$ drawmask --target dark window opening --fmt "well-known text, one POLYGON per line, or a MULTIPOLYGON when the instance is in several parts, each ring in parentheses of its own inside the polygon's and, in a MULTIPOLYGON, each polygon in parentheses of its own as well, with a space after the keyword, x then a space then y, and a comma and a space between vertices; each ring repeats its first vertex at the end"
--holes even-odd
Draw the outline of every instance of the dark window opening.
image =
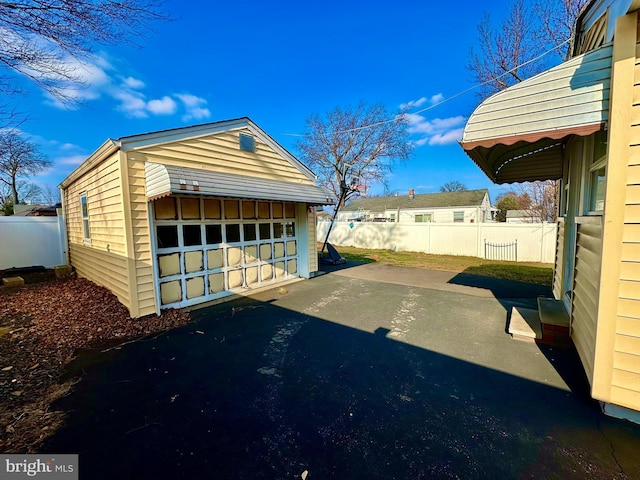
POLYGON ((226 242, 229 243, 240 242, 241 238, 240 237, 240 224, 227 224, 226 227, 226 242))
POLYGON ((209 244, 218 244, 222 243, 222 225, 205 225, 206 243, 209 244))
POLYGON ((201 245, 202 243, 201 233, 201 229, 200 225, 183 225, 183 236, 184 246, 188 246, 201 245))
POLYGON ((270 228, 270 224, 268 223, 260 223, 259 226, 259 237, 261 240, 264 239, 270 239, 271 237, 270 228))
POLYGON ((178 237, 177 226, 157 226, 157 242, 158 248, 172 248, 178 246, 178 237))
POLYGON ((243 225, 244 233, 244 241, 252 241, 256 240, 256 229, 255 224, 245 224, 243 225))

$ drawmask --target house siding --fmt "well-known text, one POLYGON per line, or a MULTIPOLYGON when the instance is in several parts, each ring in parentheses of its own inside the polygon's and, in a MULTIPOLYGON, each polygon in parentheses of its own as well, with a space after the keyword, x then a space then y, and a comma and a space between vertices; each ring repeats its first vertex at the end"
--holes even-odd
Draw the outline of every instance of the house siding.
POLYGON ((151 248, 150 223, 148 213, 148 201, 146 195, 144 162, 127 158, 129 209, 131 213, 132 258, 134 273, 136 279, 137 317, 157 313, 154 275, 151 248))
POLYGON ((564 217, 560 217, 558 220, 558 231, 556 241, 556 253, 553 280, 553 292, 555 299, 562 299, 562 292, 564 281, 564 245, 565 241, 564 237, 565 231, 564 217))
POLYGON ((308 240, 309 264, 309 274, 318 271, 317 234, 317 214, 315 208, 307 208, 307 218, 308 240))
POLYGON ((116 154, 111 156, 70 184, 64 191, 64 198, 70 261, 78 274, 113 291, 124 305, 130 308, 131 300, 128 284, 128 276, 125 225, 123 214, 123 199, 120 172, 119 156, 116 154), (85 244, 80 206, 80 195, 83 191, 87 193, 87 202, 89 218, 90 243, 85 244))
POLYGON ((577 236, 576 259, 573 289, 573 297, 571 317, 571 335, 584 367, 590 383, 593 383, 596 340, 598 299, 602 245, 602 228, 601 217, 577 218, 577 236))
POLYGON ((640 240, 640 220, 637 207, 640 203, 637 192, 639 183, 637 172, 640 159, 640 63, 638 56, 638 13, 634 12, 617 19, 614 52, 614 68, 612 82, 612 110, 617 114, 611 118, 607 173, 607 190, 605 200, 605 225, 603 241, 602 276, 600 284, 600 304, 598 308, 598 325, 596 351, 595 375, 592 391, 594 398, 635 410, 640 410, 640 258, 637 251, 640 240))
POLYGON ((283 160, 282 155, 255 136, 255 152, 242 151, 239 147, 239 134, 243 133, 251 135, 251 131, 247 128, 213 134, 198 138, 193 138, 150 147, 146 147, 136 151, 134 158, 162 164, 194 168, 202 168, 214 171, 284 181, 298 182, 312 185, 313 181, 292 164, 283 160))

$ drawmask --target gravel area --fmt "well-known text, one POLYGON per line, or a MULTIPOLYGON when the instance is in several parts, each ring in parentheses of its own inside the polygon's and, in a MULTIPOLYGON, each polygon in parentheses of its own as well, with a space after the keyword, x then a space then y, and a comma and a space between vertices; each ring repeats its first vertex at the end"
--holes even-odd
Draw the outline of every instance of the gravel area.
POLYGON ((29 278, 25 287, 9 289, 0 287, 0 451, 15 453, 36 452, 40 444, 64 422, 64 413, 51 408, 52 402, 69 392, 75 381, 60 382, 66 366, 74 357, 74 352, 81 348, 97 348, 137 339, 186 324, 189 320, 188 314, 180 310, 165 310, 160 316, 152 315, 137 319, 131 319, 128 311, 110 291, 85 279, 73 277, 59 280, 40 274, 43 283, 31 283, 29 278))

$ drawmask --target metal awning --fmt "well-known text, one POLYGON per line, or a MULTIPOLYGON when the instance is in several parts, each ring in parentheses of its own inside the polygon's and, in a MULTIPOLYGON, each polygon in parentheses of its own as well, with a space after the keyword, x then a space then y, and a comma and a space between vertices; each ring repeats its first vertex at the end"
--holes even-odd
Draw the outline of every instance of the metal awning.
POLYGON ((585 54, 575 57, 564 63, 491 96, 476 108, 465 126, 461 145, 465 151, 491 180, 497 183, 505 183, 540 180, 559 179, 562 175, 564 141, 571 135, 587 136, 604 128, 608 119, 612 50, 612 44, 608 44, 585 54))
POLYGON ((307 203, 313 205, 328 205, 336 203, 333 194, 325 188, 308 184, 282 181, 217 172, 202 169, 172 166, 149 162, 145 164, 146 188, 147 199, 152 200, 172 194, 190 194, 223 197, 248 198, 262 200, 275 200, 307 203))

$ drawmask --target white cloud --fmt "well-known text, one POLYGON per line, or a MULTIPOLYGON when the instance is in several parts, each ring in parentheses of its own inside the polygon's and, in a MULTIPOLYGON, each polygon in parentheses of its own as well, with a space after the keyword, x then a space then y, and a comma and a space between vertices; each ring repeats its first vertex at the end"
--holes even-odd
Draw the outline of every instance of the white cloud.
POLYGON ((420 107, 428 102, 431 106, 440 103, 444 98, 443 93, 439 93, 434 95, 429 98, 425 97, 424 96, 416 100, 411 100, 408 102, 400 104, 400 110, 407 110, 420 107))
POLYGON ((156 99, 148 101, 146 106, 148 111, 156 115, 170 115, 176 112, 177 106, 176 102, 169 96, 165 96, 160 99, 156 99))
POLYGON ((434 95, 429 99, 429 103, 432 105, 436 104, 440 102, 444 99, 444 97, 442 93, 437 93, 439 94, 434 95))
POLYGON ((112 97, 120 102, 118 110, 123 111, 127 116, 137 118, 145 118, 149 116, 146 110, 147 105, 143 94, 134 91, 120 90, 116 90, 110 93, 112 97))
POLYGON ((141 80, 131 77, 127 77, 123 79, 123 85, 132 89, 141 89, 145 87, 145 83, 141 80))
POLYGON ((87 157, 86 155, 78 154, 80 155, 75 155, 63 157, 56 159, 55 162, 56 165, 78 165, 82 163, 87 157))
POLYGON ((146 87, 145 82, 139 78, 119 74, 116 69, 105 56, 96 55, 90 59, 80 61, 70 57, 60 64, 60 71, 69 72, 79 83, 70 82, 62 77, 49 79, 58 84, 57 90, 64 97, 72 101, 71 104, 49 94, 46 95, 46 103, 57 108, 78 108, 73 102, 78 102, 96 100, 104 96, 109 97, 116 101, 116 108, 130 118, 145 118, 158 115, 173 115, 181 111, 183 121, 207 119, 211 116, 206 99, 190 93, 168 93, 156 98, 149 99, 143 91, 146 87))
POLYGON ((410 102, 400 104, 400 108, 401 110, 405 110, 417 107, 419 107, 424 104, 427 100, 426 96, 415 100, 408 101, 410 102))
POLYGON ((423 116, 418 114, 407 114, 406 117, 409 123, 408 132, 419 138, 413 140, 414 145, 418 146, 429 145, 442 145, 454 143, 460 140, 462 136, 462 126, 465 120, 465 116, 458 116, 446 118, 437 118, 430 121, 423 116))
POLYGON ((464 128, 458 128, 447 132, 434 135, 429 139, 429 145, 443 145, 455 143, 459 142, 462 138, 464 128))
POLYGON ((207 100, 203 98, 187 93, 175 94, 175 97, 181 101, 186 111, 185 112, 182 117, 185 122, 193 119, 198 120, 209 118, 211 114, 210 110, 206 108, 207 100))

